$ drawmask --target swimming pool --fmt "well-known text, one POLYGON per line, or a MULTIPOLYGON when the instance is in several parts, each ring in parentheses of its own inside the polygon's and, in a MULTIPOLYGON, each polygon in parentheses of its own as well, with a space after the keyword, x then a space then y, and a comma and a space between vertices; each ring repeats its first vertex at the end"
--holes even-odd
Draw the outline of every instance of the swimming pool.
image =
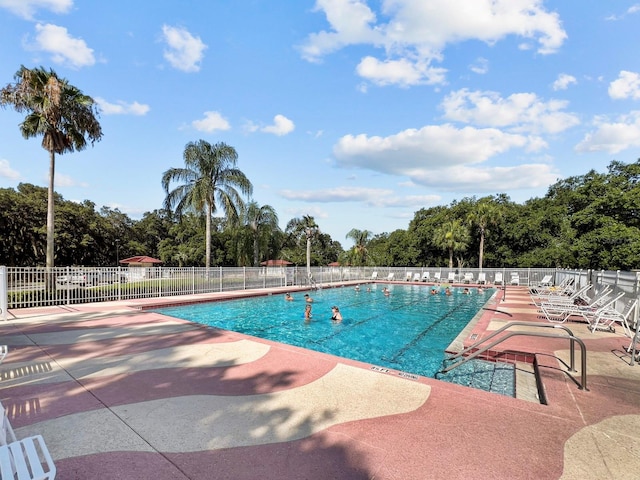
POLYGON ((463 288, 453 288, 450 297, 443 294, 432 295, 427 285, 388 285, 391 295, 383 295, 384 284, 372 284, 370 293, 364 284, 358 292, 352 287, 333 288, 309 292, 313 298, 311 322, 304 321, 305 300, 302 293, 293 293, 294 301, 285 301, 282 294, 157 309, 153 310, 174 317, 360 361, 409 373, 432 377, 440 370, 446 348, 486 303, 495 290, 489 288, 480 293, 473 289, 470 295, 463 294, 463 288), (332 305, 339 306, 344 319, 340 324, 330 321, 332 305))

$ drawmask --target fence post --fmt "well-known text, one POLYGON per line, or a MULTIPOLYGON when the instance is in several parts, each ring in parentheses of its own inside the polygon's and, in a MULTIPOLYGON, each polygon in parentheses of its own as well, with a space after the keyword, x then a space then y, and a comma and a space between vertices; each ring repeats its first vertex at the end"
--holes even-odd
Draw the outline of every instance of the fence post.
POLYGON ((0 266, 0 314, 3 321, 7 321, 8 298, 7 277, 6 266, 0 266))

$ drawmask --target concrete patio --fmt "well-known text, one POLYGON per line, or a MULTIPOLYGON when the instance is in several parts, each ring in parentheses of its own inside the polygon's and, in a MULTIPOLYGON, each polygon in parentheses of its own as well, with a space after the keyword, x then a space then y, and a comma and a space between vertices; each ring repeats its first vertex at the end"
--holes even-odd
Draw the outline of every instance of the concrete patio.
MULTIPOLYGON (((640 474, 640 366, 629 366, 630 358, 624 349, 630 340, 619 333, 590 332, 584 323, 567 324, 585 342, 588 350, 588 391, 579 389, 554 356, 568 360, 568 341, 517 336, 504 344, 505 349, 536 352, 544 367, 540 371, 549 405, 498 395, 426 378, 409 379, 393 371, 381 372, 369 365, 282 344, 193 324, 141 309, 145 304, 194 300, 172 298, 11 311, 12 319, 0 325, 0 343, 9 344, 9 354, 0 366, 1 400, 19 437, 42 433, 54 459, 60 479, 370 479, 393 480, 428 479, 636 479, 640 474)), ((467 345, 472 334, 481 338, 511 320, 543 322, 524 287, 512 287, 503 302, 501 293, 459 340, 467 345)), ((197 300, 220 297, 215 293, 197 300)))

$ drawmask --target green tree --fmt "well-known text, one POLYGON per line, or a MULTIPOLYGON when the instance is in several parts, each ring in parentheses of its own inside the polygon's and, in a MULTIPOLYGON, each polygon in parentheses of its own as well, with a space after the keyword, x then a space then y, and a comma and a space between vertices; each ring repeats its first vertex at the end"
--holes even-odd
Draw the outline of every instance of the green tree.
POLYGON ((485 238, 489 224, 496 224, 499 220, 502 213, 500 207, 493 202, 491 198, 481 200, 476 203, 472 211, 467 215, 467 219, 470 224, 477 226, 480 235, 479 254, 479 269, 482 270, 485 238))
POLYGON ((288 223, 285 230, 294 245, 298 246, 300 242, 304 242, 306 249, 306 259, 307 275, 310 275, 311 257, 311 246, 312 240, 320 234, 320 230, 313 216, 305 215, 303 217, 293 218, 288 223))
POLYGON ((268 246, 269 240, 273 233, 278 230, 278 217, 274 208, 269 205, 264 205, 260 206, 257 202, 251 201, 247 206, 245 216, 246 225, 250 232, 252 242, 253 260, 253 266, 258 268, 260 260, 260 252, 261 246, 265 248, 268 246))
POLYGON ((371 232, 367 230, 361 230, 354 228, 346 234, 346 239, 351 239, 354 243, 352 250, 353 253, 352 258, 352 263, 355 265, 366 265, 368 260, 367 256, 368 250, 367 251, 368 244, 372 237, 373 236, 371 232))
POLYGON ((467 227, 458 219, 454 219, 446 222, 434 232, 433 243, 439 248, 449 251, 449 268, 453 268, 453 259, 455 251, 462 251, 466 249, 469 239, 469 233, 467 227))
POLYGON ((237 151, 223 142, 212 145, 203 140, 187 143, 183 153, 185 168, 170 168, 162 175, 162 185, 166 195, 164 205, 167 210, 174 209, 179 216, 189 211, 204 213, 206 223, 205 232, 206 254, 205 265, 207 269, 211 264, 211 227, 213 215, 219 206, 228 222, 237 222, 240 212, 244 207, 244 201, 241 194, 250 195, 252 191, 252 184, 241 170, 237 168, 237 151), (182 183, 170 191, 171 182, 182 183))
POLYGON ((9 84, 0 90, 0 105, 13 107, 17 112, 28 112, 20 127, 20 131, 25 139, 42 136, 42 147, 49 152, 49 177, 47 205, 47 230, 46 267, 54 267, 54 221, 55 215, 54 196, 55 154, 84 150, 89 140, 92 144, 102 138, 101 126, 96 118, 97 112, 94 101, 90 96, 85 95, 77 88, 69 84, 66 79, 58 77, 53 70, 46 71, 43 67, 31 69, 22 66, 14 76, 15 84, 9 84))

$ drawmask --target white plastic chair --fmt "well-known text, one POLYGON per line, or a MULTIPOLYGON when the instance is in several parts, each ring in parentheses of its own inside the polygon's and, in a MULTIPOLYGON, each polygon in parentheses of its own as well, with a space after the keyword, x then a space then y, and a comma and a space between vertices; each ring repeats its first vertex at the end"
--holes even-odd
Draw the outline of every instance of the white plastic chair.
POLYGON ((418 272, 419 273, 415 273, 412 279, 413 282, 417 282, 420 281, 420 273, 418 272))
POLYGON ((8 346, 6 345, 0 345, 0 364, 1 364, 8 353, 8 346))
POLYGON ((500 272, 496 272, 495 275, 494 280, 494 284, 497 285, 502 285, 503 283, 503 274, 500 272))
POLYGON ((411 272, 407 272, 406 275, 406 281, 410 281, 412 279, 413 275, 413 273, 411 272))
POLYGON ((18 440, 8 419, 6 410, 0 402, 0 479, 27 480, 54 480, 56 475, 56 469, 51 456, 41 435, 33 436, 18 440))
POLYGON ((430 279, 430 273, 428 272, 424 272, 421 277, 421 281, 424 282, 428 282, 430 279))
POLYGON ((41 435, 37 435, 4 445, 0 446, 0 476, 3 479, 26 480, 54 480, 56 475, 56 469, 50 454, 41 435))
POLYGON ((478 274, 478 278, 477 283, 480 284, 486 284, 486 274, 485 272, 481 272, 478 274))

